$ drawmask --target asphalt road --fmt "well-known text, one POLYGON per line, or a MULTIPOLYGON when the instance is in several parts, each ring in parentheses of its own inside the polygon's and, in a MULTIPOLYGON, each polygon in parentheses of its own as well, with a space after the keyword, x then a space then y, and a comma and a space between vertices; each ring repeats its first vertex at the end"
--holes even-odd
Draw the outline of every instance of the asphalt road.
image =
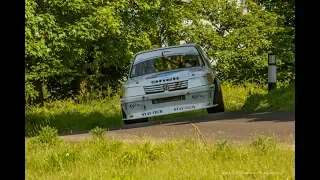
MULTIPOLYGON (((294 139, 294 112, 282 111, 276 111, 272 112, 257 112, 253 113, 235 112, 213 114, 197 117, 190 117, 168 121, 135 124, 127 125, 123 127, 110 130, 106 133, 106 136, 128 140, 139 138, 171 139, 173 138, 196 137, 200 134, 194 128, 197 127, 204 138, 211 140, 227 139, 234 141, 246 141, 256 137, 259 135, 268 135, 273 134, 281 140, 289 141, 294 139)), ((65 140, 74 141, 79 141, 92 138, 87 132, 82 134, 77 134, 62 136, 65 140)))

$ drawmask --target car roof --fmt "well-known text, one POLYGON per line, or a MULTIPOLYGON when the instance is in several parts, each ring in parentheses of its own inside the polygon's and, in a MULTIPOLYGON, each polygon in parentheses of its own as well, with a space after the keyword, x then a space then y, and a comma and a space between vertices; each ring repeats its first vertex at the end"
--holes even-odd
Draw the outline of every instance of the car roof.
POLYGON ((137 55, 145 53, 154 51, 167 49, 181 47, 192 47, 192 46, 194 47, 199 46, 197 44, 193 43, 191 44, 184 44, 172 46, 168 46, 159 48, 156 48, 144 51, 141 51, 135 54, 137 55))

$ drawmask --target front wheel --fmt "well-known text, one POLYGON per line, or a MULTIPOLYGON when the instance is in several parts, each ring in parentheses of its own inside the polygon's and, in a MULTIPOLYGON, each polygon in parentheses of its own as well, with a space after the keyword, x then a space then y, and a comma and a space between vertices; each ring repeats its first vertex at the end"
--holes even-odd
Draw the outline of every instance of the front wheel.
POLYGON ((209 114, 223 112, 225 111, 224 106, 223 96, 222 91, 220 85, 219 88, 216 83, 215 86, 217 87, 214 91, 214 95, 213 104, 217 104, 219 105, 214 107, 208 108, 206 109, 208 113, 209 114))

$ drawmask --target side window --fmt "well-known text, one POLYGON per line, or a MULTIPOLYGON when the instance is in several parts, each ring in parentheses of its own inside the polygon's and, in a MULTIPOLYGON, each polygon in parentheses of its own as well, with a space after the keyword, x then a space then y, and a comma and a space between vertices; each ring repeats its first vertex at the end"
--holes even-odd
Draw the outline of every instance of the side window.
POLYGON ((204 57, 204 59, 206 62, 206 63, 209 67, 213 69, 213 67, 210 61, 210 59, 207 54, 206 54, 202 48, 200 48, 202 53, 204 57))

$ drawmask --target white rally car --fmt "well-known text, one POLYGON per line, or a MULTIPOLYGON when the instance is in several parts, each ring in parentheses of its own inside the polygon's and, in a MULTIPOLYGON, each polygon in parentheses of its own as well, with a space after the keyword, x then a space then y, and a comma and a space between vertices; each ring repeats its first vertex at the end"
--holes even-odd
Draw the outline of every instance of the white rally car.
POLYGON ((224 103, 219 80, 216 75, 216 71, 213 68, 205 52, 196 44, 186 44, 182 45, 165 47, 141 52, 136 54, 130 69, 127 82, 122 85, 120 99, 124 124, 147 122, 150 117, 170 114, 206 108, 208 113, 224 112, 224 103))

